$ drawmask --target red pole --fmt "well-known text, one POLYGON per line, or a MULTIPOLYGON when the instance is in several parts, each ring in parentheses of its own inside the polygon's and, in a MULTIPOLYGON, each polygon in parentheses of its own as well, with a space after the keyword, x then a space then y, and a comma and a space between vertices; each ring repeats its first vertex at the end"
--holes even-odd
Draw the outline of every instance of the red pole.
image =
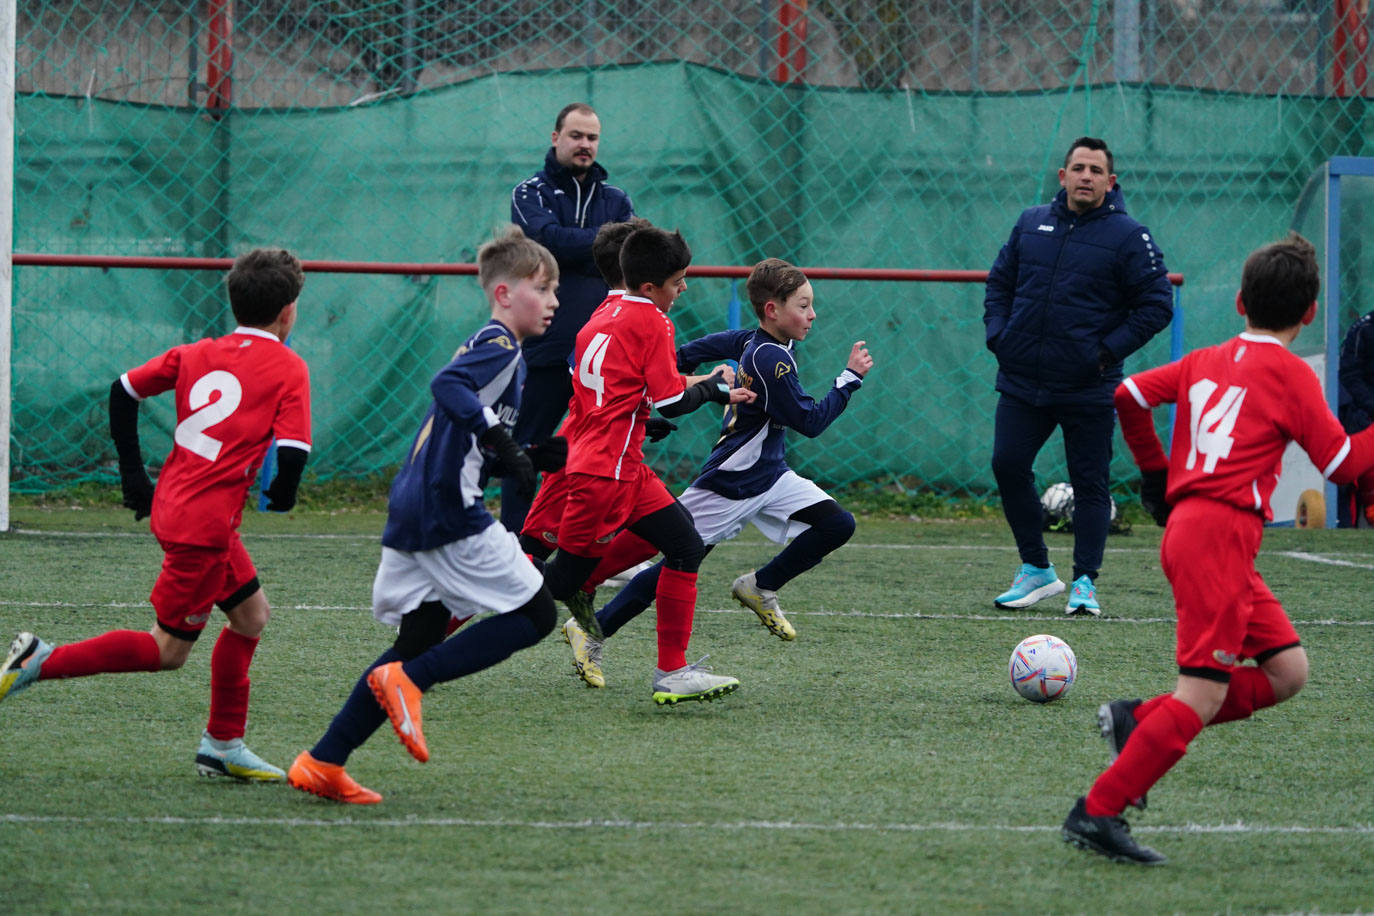
POLYGON ((208 0, 208 29, 206 83, 208 90, 207 107, 213 112, 223 113, 232 106, 233 26, 233 0, 208 0))
POLYGON ((776 25, 778 65, 775 78, 780 82, 801 82, 807 62, 806 48, 807 28, 807 0, 779 0, 776 25))

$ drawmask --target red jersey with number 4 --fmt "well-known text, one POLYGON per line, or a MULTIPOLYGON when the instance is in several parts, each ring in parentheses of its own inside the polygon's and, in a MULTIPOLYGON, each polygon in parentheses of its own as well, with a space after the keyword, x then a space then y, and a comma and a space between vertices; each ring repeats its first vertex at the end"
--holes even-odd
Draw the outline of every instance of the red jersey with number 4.
POLYGON ((1245 332, 1222 344, 1192 352, 1176 362, 1130 376, 1117 388, 1115 401, 1122 431, 1138 466, 1145 471, 1168 469, 1167 501, 1174 505, 1187 497, 1200 497, 1260 513, 1266 521, 1273 519, 1269 501, 1279 477, 1283 453, 1291 440, 1304 449, 1322 475, 1343 483, 1353 479, 1374 461, 1374 428, 1350 438, 1327 407, 1317 378, 1309 366, 1274 337, 1245 332), (1153 425, 1151 409, 1165 403, 1178 404, 1171 455, 1166 459, 1153 425))
POLYGON ((578 473, 623 480, 635 480, 643 457, 642 446, 650 407, 672 403, 682 397, 686 385, 676 367, 675 334, 671 320, 648 299, 629 295, 605 301, 577 334, 573 368, 573 394, 563 432, 569 443, 566 473, 578 473))
POLYGON ((175 347, 120 377, 125 390, 138 401, 175 388, 176 423, 173 446, 157 479, 151 521, 153 533, 162 541, 207 546, 224 546, 240 523, 246 495, 274 436, 279 444, 309 450, 311 434, 308 371, 304 360, 268 332, 240 326, 230 335, 175 347))

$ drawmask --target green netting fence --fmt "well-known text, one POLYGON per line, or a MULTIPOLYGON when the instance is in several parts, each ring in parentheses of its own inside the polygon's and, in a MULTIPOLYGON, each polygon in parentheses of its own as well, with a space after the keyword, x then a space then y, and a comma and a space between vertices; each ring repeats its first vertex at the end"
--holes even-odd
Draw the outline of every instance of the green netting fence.
MULTIPOLYGON (((571 100, 594 104, 603 120, 600 160, 646 218, 684 231, 698 264, 747 265, 767 255, 827 267, 987 269, 1019 211, 1057 191, 1054 171, 1073 136, 1099 134, 1112 143, 1128 209, 1153 229, 1172 271, 1184 274, 1185 343, 1212 343, 1236 330, 1232 302, 1244 253, 1285 232, 1306 177, 1330 156, 1369 152, 1363 60, 1367 14, 1343 0, 1118 0, 947 0, 696 0, 408 0, 386 3, 120 0, 55 0, 18 9, 14 249, 27 253, 230 257, 258 244, 283 244, 307 259, 463 263, 509 214, 510 189, 540 166, 556 111, 571 100)), ((995 365, 983 346, 980 284, 820 281, 817 326, 801 350, 803 379, 820 388, 839 371, 853 339, 867 339, 878 366, 844 418, 821 439, 793 442, 794 466, 830 486, 872 480, 978 496, 996 491, 988 468, 995 365)), ((17 266, 13 320, 12 487, 20 492, 115 476, 104 411, 109 380, 162 348, 232 327, 217 273, 17 266)), ((312 366, 316 450, 310 467, 323 478, 371 475, 396 463, 427 403, 427 381, 483 316, 481 293, 472 277, 310 275, 293 344, 312 366)), ((683 338, 724 327, 733 289, 729 280, 695 279, 674 314, 683 338)), ((700 414, 650 455, 673 480, 682 482, 709 450, 715 422, 700 414)), ((144 409, 145 452, 156 460, 170 446, 171 405, 157 398, 144 409)), ((1128 370, 1168 358, 1167 333, 1128 363, 1128 370)), ((1064 475, 1054 447, 1038 467, 1046 480, 1064 475)), ((1116 479, 1133 476, 1119 446, 1116 479)))

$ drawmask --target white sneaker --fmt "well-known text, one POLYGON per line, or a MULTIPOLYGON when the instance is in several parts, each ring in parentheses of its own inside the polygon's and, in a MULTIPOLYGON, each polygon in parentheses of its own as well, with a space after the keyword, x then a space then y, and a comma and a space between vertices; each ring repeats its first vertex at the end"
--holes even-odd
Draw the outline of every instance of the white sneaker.
POLYGON ((656 668, 653 680, 653 699, 657 705, 673 705, 684 700, 711 701, 733 692, 739 688, 739 681, 734 677, 714 675, 702 664, 710 656, 704 656, 696 663, 668 672, 656 668))
POLYGON ((580 627, 575 619, 569 618, 562 629, 564 638, 572 650, 574 667, 578 675, 589 687, 600 688, 605 686, 604 674, 600 664, 604 642, 593 639, 580 627))

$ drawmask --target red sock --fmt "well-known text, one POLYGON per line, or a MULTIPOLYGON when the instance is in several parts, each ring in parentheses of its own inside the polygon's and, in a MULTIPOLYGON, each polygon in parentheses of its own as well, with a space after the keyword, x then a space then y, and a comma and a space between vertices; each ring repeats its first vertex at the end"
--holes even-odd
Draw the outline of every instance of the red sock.
POLYGON ((160 650, 156 640, 150 632, 115 630, 93 638, 70 644, 57 646, 43 664, 40 671, 40 680, 80 677, 103 673, 158 671, 161 667, 160 650))
POLYGON ((206 729, 212 737, 219 740, 229 740, 242 737, 245 731, 250 685, 248 671, 259 639, 242 635, 225 626, 217 639, 211 655, 211 691, 209 721, 206 729))
POLYGON ((1246 718, 1257 710, 1275 705, 1276 699, 1272 685, 1264 671, 1257 667, 1237 667, 1232 669, 1232 674, 1228 690, 1221 708, 1208 724, 1210 726, 1246 718))
POLYGON ((696 600, 698 574, 669 569, 665 566, 660 573, 656 591, 658 653, 658 668, 663 671, 673 671, 686 665, 685 654, 690 639, 696 600))
POLYGON ((607 547, 607 552, 601 559, 591 575, 583 586, 583 590, 590 592, 606 580, 655 556, 659 551, 646 541, 628 530, 624 530, 617 534, 607 547))
POLYGON ((1142 797, 1186 753, 1187 745, 1202 729, 1203 724, 1193 708, 1170 696, 1158 704, 1145 721, 1141 722, 1131 734, 1122 752, 1107 770, 1098 777, 1086 798, 1086 811, 1091 816, 1118 816, 1131 800, 1142 797))
POLYGON ((469 615, 459 618, 451 616, 446 626, 445 637, 451 635, 474 615, 469 615))
POLYGON ((1137 724, 1141 723, 1165 701, 1173 696, 1172 693, 1164 693, 1143 702, 1134 709, 1134 716, 1137 724))

